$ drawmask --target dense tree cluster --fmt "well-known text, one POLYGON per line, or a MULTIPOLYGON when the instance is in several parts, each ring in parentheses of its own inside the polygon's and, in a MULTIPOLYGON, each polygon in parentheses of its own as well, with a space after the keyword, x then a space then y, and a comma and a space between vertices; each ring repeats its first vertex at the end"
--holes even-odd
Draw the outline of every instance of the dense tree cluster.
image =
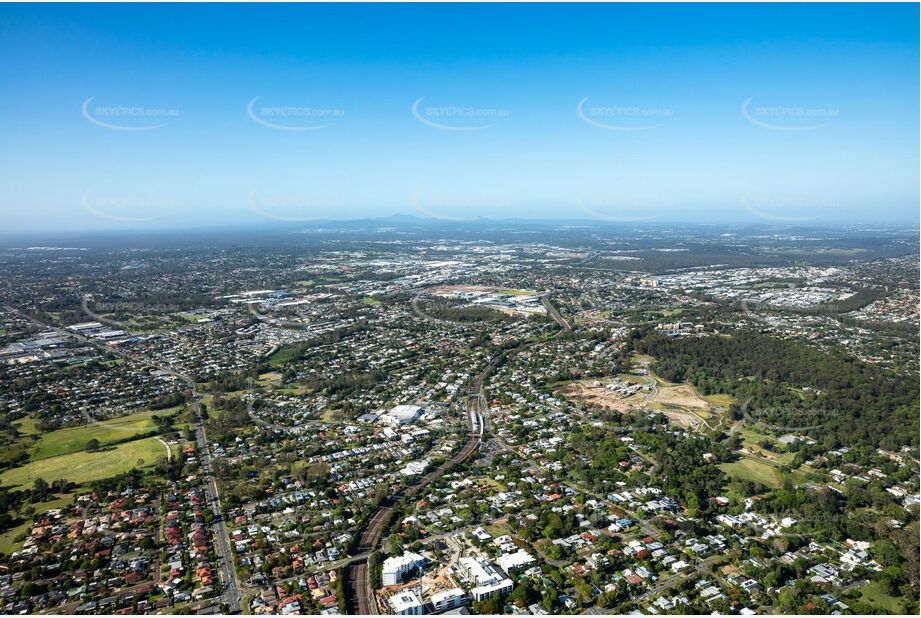
POLYGON ((693 383, 703 394, 730 393, 741 403, 733 408, 737 417, 795 433, 810 435, 828 448, 863 445, 895 450, 905 445, 919 446, 918 376, 898 374, 844 355, 820 352, 803 343, 747 332, 738 332, 728 336, 688 337, 673 338, 655 334, 642 335, 635 342, 635 350, 656 357, 655 371, 669 381, 693 383))

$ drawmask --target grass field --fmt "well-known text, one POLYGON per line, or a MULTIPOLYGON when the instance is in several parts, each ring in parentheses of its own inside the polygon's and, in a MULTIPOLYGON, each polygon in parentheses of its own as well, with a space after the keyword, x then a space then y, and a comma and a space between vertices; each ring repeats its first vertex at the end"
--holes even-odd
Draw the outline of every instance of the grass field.
POLYGON ((92 438, 98 439, 102 446, 125 440, 135 436, 155 430, 157 426, 152 419, 153 415, 166 416, 179 412, 181 406, 154 412, 150 411, 106 420, 98 424, 93 423, 85 426, 71 427, 42 434, 33 447, 31 457, 33 461, 85 450, 86 443, 92 438))
POLYGON ((630 363, 642 363, 651 364, 655 360, 653 356, 643 354, 635 353, 630 354, 630 363))
POLYGON ((294 346, 283 346, 276 351, 276 352, 272 354, 268 360, 269 366, 274 368, 280 366, 293 359, 297 352, 297 348, 294 346))
POLYGON ((702 395, 700 396, 712 406, 717 407, 722 407, 726 409, 734 402, 734 398, 730 395, 726 394, 713 394, 711 395, 702 395))
POLYGON ((310 388, 303 386, 287 385, 287 386, 275 388, 273 392, 277 394, 284 395, 303 395, 312 392, 310 388))
POLYGON ((14 421, 13 424, 18 430, 20 435, 16 439, 0 445, 0 461, 4 466, 15 460, 19 460, 24 457, 29 458, 32 447, 40 432, 32 418, 28 416, 14 421))
POLYGON ((183 312, 179 312, 179 313, 174 314, 186 322, 195 323, 199 320, 206 316, 199 314, 195 314, 183 312))
POLYGON ((0 484, 7 487, 29 488, 39 476, 49 482, 59 479, 63 479, 80 484, 117 475, 137 466, 139 460, 143 460, 142 467, 152 467, 158 458, 166 455, 165 447, 153 438, 146 438, 117 445, 96 453, 78 452, 33 461, 21 467, 9 469, 0 474, 0 484))
POLYGON ((862 600, 886 611, 891 614, 905 614, 905 609, 902 600, 887 594, 877 582, 869 582, 866 586, 860 589, 861 597, 862 600))
POLYGON ((14 422, 14 423, 22 434, 38 434, 39 430, 36 423, 32 417, 27 416, 14 422))
POLYGON ((782 476, 778 470, 769 464, 758 462, 747 458, 743 458, 736 462, 721 464, 721 468, 728 476, 742 480, 748 480, 757 482, 772 488, 778 488, 782 486, 782 476))
POLYGON ((261 388, 270 388, 281 385, 283 374, 276 372, 268 372, 259 375, 255 383, 255 386, 261 388))
POLYGON ((742 438, 742 443, 743 447, 764 458, 777 465, 789 465, 792 461, 794 457, 793 453, 783 451, 784 447, 779 443, 769 434, 760 432, 757 428, 750 425, 745 425, 739 429, 738 435, 742 438), (774 450, 766 450, 759 445, 764 439, 774 443, 774 450))
POLYGON ((320 418, 323 422, 332 423, 338 423, 347 422, 350 418, 349 414, 348 414, 341 409, 327 408, 321 413, 320 418))
POLYGON ((477 483, 483 484, 487 485, 496 491, 499 492, 507 491, 507 487, 501 483, 492 478, 488 477, 482 477, 477 479, 477 483))
POLYGON ((722 464, 721 467, 728 476, 741 479, 756 481, 771 487, 781 487, 786 477, 796 486, 815 478, 816 470, 804 465, 796 469, 792 469, 788 472, 781 471, 779 464, 775 464, 768 461, 758 461, 754 459, 742 457, 739 461, 727 464, 722 464))

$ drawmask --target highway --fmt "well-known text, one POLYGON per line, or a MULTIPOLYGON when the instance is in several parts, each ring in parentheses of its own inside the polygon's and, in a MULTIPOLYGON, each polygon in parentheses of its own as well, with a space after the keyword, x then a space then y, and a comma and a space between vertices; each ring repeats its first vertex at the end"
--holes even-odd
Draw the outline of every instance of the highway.
POLYGON ((548 295, 546 294, 541 296, 541 302, 548 313, 557 323, 561 328, 561 332, 570 332, 572 329, 571 325, 564 319, 556 308, 552 304, 549 300, 548 295))

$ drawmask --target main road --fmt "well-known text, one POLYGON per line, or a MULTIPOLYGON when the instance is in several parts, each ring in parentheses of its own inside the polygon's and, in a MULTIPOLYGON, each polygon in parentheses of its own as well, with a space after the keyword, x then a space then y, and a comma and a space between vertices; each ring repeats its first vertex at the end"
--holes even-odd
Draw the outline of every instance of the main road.
POLYGON ((222 602, 227 606, 228 613, 237 614, 241 612, 241 604, 242 594, 233 564, 232 554, 230 550, 219 491, 213 471, 210 450, 207 440, 206 430, 201 415, 199 403, 200 399, 195 387, 194 381, 188 379, 192 392, 192 412, 195 423, 196 439, 201 460, 203 474, 208 502, 215 516, 213 526, 213 535, 215 551, 220 561, 220 568, 223 584, 222 602))
POLYGON ((556 308, 550 302, 548 293, 546 293, 541 295, 541 302, 548 314, 555 320, 562 330, 559 332, 570 332, 572 329, 571 325, 564 319, 556 308))
MULTIPOLYGON (((121 349, 71 331, 47 324, 9 305, 7 309, 31 321, 42 328, 54 331, 65 337, 72 337, 85 344, 91 345, 108 353, 150 366, 164 373, 178 378, 190 388, 192 413, 207 500, 215 516, 212 533, 214 548, 220 562, 220 571, 223 588, 221 600, 227 607, 228 613, 237 614, 241 612, 241 603, 242 595, 233 565, 219 492, 214 475, 210 451, 207 440, 206 432, 200 410, 200 395, 197 393, 194 380, 190 376, 167 365, 141 355, 129 353, 121 349)), ((113 322, 102 318, 87 307, 87 297, 82 300, 82 310, 89 316, 103 323, 113 322)), ((120 328, 124 328, 121 324, 117 324, 120 328)))

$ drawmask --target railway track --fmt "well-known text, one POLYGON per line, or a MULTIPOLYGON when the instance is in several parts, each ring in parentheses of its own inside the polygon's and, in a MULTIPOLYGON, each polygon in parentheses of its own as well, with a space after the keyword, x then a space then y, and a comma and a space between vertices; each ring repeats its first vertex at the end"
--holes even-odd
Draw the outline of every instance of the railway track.
MULTIPOLYGON (((499 362, 510 350, 503 350, 492 356, 487 365, 470 383, 467 400, 467 442, 453 457, 412 485, 402 488, 389 498, 364 525, 357 535, 358 540, 351 553, 354 557, 347 567, 344 584, 345 602, 345 613, 351 615, 364 615, 379 614, 368 564, 369 557, 373 554, 390 518, 397 500, 404 497, 411 498, 440 477, 447 471, 463 462, 478 449, 489 428, 485 402, 482 392, 482 383, 499 362)), ((558 334, 571 331, 571 327, 559 314, 546 297, 541 300, 561 328, 558 334)))
MULTIPOLYGON (((468 439, 464 446, 449 460, 430 472, 416 483, 397 492, 387 500, 363 526, 357 534, 358 540, 351 553, 357 558, 347 566, 344 588, 347 614, 370 615, 379 613, 368 566, 368 559, 376 547, 390 519, 395 501, 403 497, 412 497, 436 480, 452 467, 461 463, 477 450, 481 442, 486 425, 483 401, 480 390, 485 371, 472 382, 468 399, 468 439)), ((497 359, 493 359, 486 370, 490 369, 497 359)))
POLYGON ((348 596, 349 609, 348 613, 363 615, 377 614, 376 601, 373 600, 373 590, 370 589, 370 578, 368 572, 367 560, 350 565, 346 582, 346 587, 354 593, 348 596))

